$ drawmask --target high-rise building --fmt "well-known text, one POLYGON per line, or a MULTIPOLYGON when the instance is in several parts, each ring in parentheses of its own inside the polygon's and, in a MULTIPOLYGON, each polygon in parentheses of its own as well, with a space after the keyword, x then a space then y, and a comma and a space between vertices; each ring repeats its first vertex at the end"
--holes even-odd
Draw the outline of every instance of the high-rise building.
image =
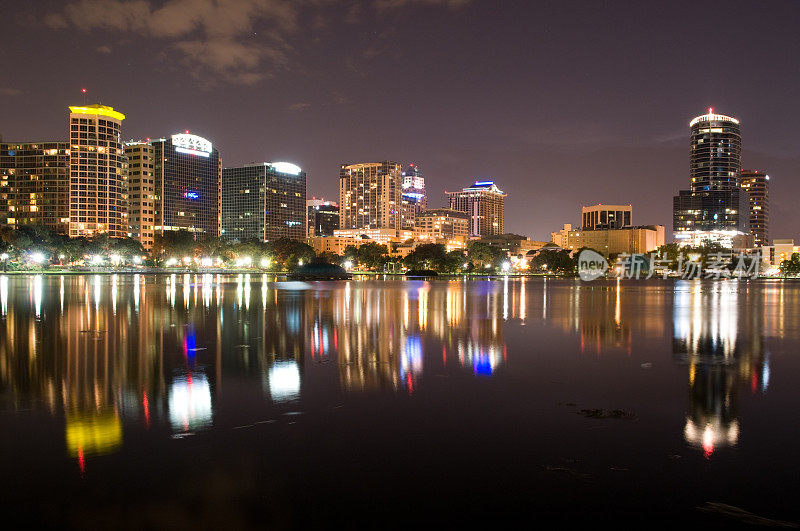
POLYGON ((582 207, 582 221, 584 230, 615 229, 620 229, 632 225, 632 205, 610 205, 598 204, 592 206, 582 207))
POLYGON ((125 153, 128 159, 128 220, 130 236, 140 242, 145 249, 151 250, 154 242, 155 207, 154 150, 153 145, 149 141, 131 141, 124 144, 125 153))
POLYGON ((225 239, 242 241, 252 239, 263 241, 270 241, 283 237, 302 240, 306 237, 306 173, 294 164, 286 162, 265 162, 222 169, 222 235, 225 239))
POLYGON ((186 230, 196 234, 203 234, 215 237, 219 235, 220 219, 220 199, 221 161, 219 152, 209 140, 193 134, 179 133, 166 138, 155 139, 150 142, 153 148, 153 185, 154 190, 153 215, 153 232, 157 235, 169 231, 186 230))
POLYGON ((340 168, 340 229, 377 228, 388 228, 397 230, 401 229, 401 202, 402 172, 400 163, 388 161, 367 163, 342 164, 340 168))
POLYGON ((411 163, 407 169, 402 173, 401 214, 401 229, 412 229, 415 225, 415 220, 424 209, 427 208, 427 197, 425 189, 425 180, 422 171, 417 164, 411 163))
POLYGON ((70 106, 70 179, 69 198, 70 208, 69 235, 73 237, 106 234, 112 237, 128 237, 127 206, 127 188, 126 159, 121 141, 121 124, 125 116, 111 107, 98 104, 81 106, 70 106))
POLYGON ((0 143, 0 225, 14 228, 25 225, 42 225, 62 234, 69 234, 70 182, 70 142, 49 142, 0 143))
POLYGON ((682 244, 699 245, 705 241, 717 242, 726 247, 745 247, 749 231, 749 209, 747 193, 740 188, 741 156, 741 134, 739 121, 729 116, 714 114, 710 108, 709 113, 695 118, 690 122, 690 189, 680 191, 673 201, 673 229, 675 239, 682 244))
POLYGON ((306 201, 307 209, 307 237, 329 236, 333 236, 333 231, 339 229, 340 220, 338 203, 321 199, 313 198, 306 201))
POLYGON ((741 175, 741 186, 743 190, 747 191, 749 199, 750 231, 754 239, 754 246, 759 247, 770 245, 769 232, 769 184, 770 176, 757 170, 742 170, 741 175))
POLYGON ((493 181, 476 181, 472 186, 466 187, 457 192, 445 192, 449 197, 449 205, 451 209, 467 213, 470 217, 470 236, 477 237, 496 235, 504 233, 504 199, 507 194, 500 190, 493 181))

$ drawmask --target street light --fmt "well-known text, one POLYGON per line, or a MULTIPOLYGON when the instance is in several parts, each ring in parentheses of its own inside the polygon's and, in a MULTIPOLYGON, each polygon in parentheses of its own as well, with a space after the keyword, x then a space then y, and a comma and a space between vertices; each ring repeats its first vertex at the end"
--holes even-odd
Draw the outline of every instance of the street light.
POLYGON ((40 252, 33 252, 35 253, 31 253, 30 258, 33 262, 40 264, 44 262, 45 258, 44 254, 40 252))

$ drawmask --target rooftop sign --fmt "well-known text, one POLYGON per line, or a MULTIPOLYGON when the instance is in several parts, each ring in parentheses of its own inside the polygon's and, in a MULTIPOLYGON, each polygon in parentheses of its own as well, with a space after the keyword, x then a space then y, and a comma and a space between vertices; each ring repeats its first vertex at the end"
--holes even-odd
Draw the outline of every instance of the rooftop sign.
POLYGON ((212 150, 212 144, 208 140, 193 134, 185 134, 175 134, 171 136, 172 143, 177 152, 208 157, 212 150))

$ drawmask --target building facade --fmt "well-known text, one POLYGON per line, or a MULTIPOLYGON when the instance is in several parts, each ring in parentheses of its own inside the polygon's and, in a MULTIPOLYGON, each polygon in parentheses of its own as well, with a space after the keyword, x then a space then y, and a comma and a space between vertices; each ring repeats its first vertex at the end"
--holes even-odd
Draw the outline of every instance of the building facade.
POLYGON ((749 199, 741 187, 741 133, 739 120, 731 117, 714 113, 709 108, 709 113, 695 118, 690 122, 690 189, 680 191, 673 199, 673 229, 675 239, 682 244, 698 245, 705 241, 717 242, 726 247, 733 247, 736 241, 749 234, 749 199))
POLYGON ((632 205, 608 205, 598 204, 592 206, 582 207, 582 221, 584 230, 607 229, 617 229, 632 226, 632 205))
POLYGON ((479 237, 504 234, 504 200, 507 194, 500 190, 493 181, 477 181, 472 186, 464 188, 457 192, 445 192, 449 197, 449 205, 451 209, 467 213, 470 219, 470 236, 479 237))
POLYGON ((402 183, 401 204, 401 228, 406 229, 412 229, 415 225, 415 221, 422 211, 427 208, 427 196, 425 188, 425 180, 422 172, 417 164, 411 163, 408 167, 402 174, 403 179, 402 183))
POLYGON ((367 163, 342 164, 340 168, 339 184, 340 196, 340 229, 383 228, 400 229, 401 224, 402 170, 399 163, 388 161, 367 163))
POLYGON ((465 212, 449 209, 429 209, 421 212, 416 219, 415 232, 428 235, 428 238, 437 239, 453 240, 458 239, 464 241, 469 237, 469 216, 465 212))
POLYGON ((334 230, 339 229, 340 222, 339 209, 339 205, 334 202, 323 199, 312 198, 306 202, 307 214, 307 237, 324 236, 332 236, 334 230))
POLYGON ((150 142, 153 148, 153 186, 154 190, 153 215, 153 231, 155 235, 162 234, 167 231, 188 230, 196 235, 218 236, 220 227, 220 205, 221 161, 219 152, 207 139, 188 133, 178 133, 166 138, 155 139, 150 142))
POLYGON ((69 237, 83 236, 90 237, 101 234, 113 237, 128 237, 127 206, 127 188, 126 159, 121 141, 121 124, 126 116, 110 107, 98 104, 82 106, 70 106, 70 181, 69 202, 70 206, 69 237))
POLYGON ((69 234, 70 210, 70 142, 0 143, 0 226, 15 228, 26 225, 43 225, 61 234, 69 234))
POLYGON ((770 176, 757 170, 742 170, 741 175, 741 188, 746 191, 749 199, 749 214, 750 232, 753 237, 755 247, 761 247, 770 244, 769 233, 769 184, 770 176))
POLYGON ((573 229, 570 224, 565 224, 563 229, 551 234, 553 243, 562 248, 571 251, 576 251, 584 247, 594 249, 607 257, 613 254, 642 254, 652 252, 665 243, 665 227, 661 225, 634 226, 617 229, 601 229, 591 230, 573 229))
POLYGON ((532 240, 525 236, 509 233, 505 234, 480 238, 479 242, 486 244, 511 256, 523 256, 532 251, 537 251, 543 248, 548 242, 532 240))
POLYGON ((271 241, 280 238, 305 239, 307 218, 306 201, 306 173, 299 167, 294 164, 285 162, 266 162, 222 169, 222 235, 225 239, 242 241, 249 240, 271 241))
POLYGON ((766 245, 761 247, 762 257, 762 261, 772 268, 774 271, 768 271, 768 274, 774 274, 784 260, 791 260, 793 255, 800 252, 800 246, 795 245, 794 239, 774 239, 771 245, 766 245))
POLYGON ((150 141, 132 141, 124 143, 124 150, 128 160, 128 228, 130 236, 140 242, 145 249, 151 250, 154 242, 155 208, 154 149, 150 141))

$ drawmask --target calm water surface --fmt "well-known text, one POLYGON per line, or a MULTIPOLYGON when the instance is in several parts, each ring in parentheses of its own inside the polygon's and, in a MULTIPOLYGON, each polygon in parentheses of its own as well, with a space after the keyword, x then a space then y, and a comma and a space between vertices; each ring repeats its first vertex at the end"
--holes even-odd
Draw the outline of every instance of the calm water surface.
POLYGON ((626 522, 664 520, 700 525, 731 524, 726 516, 696 510, 708 502, 726 503, 769 518, 798 522, 800 411, 800 284, 790 282, 636 281, 508 280, 289 282, 261 275, 0 276, 0 442, 4 463, 0 492, 7 520, 57 527, 133 528, 164 526, 184 528, 346 526, 353 528, 445 525, 553 520, 626 522))

